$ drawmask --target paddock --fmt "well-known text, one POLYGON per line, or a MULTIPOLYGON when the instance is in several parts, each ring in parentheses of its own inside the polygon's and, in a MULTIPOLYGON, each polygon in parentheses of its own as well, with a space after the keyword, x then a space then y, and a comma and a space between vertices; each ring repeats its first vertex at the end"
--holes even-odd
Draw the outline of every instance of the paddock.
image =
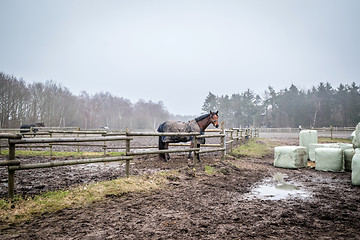
MULTIPOLYGON (((54 238, 71 239, 89 239, 93 238, 106 239, 170 239, 176 237, 186 239, 249 239, 278 238, 289 239, 295 236, 304 239, 354 239, 358 238, 359 221, 353 220, 359 218, 358 204, 360 199, 360 188, 351 185, 351 172, 337 173, 316 171, 309 167, 296 170, 273 167, 273 154, 262 157, 235 157, 228 153, 224 162, 220 152, 205 153, 197 167, 188 164, 185 153, 174 153, 173 161, 161 162, 156 155, 137 155, 131 161, 130 178, 143 177, 149 181, 158 173, 167 177, 163 189, 137 193, 115 194, 107 195, 102 201, 78 208, 76 206, 35 216, 29 221, 14 225, 1 231, 0 239, 50 239, 54 238), (287 176, 283 180, 300 188, 306 195, 295 195, 281 199, 274 199, 271 192, 264 195, 258 194, 262 186, 277 185, 274 176, 279 175, 287 176), (207 173, 206 168, 212 168, 215 172, 207 173)), ((107 163, 85 164, 55 168, 25 170, 16 172, 17 188, 21 192, 31 191, 36 194, 58 185, 64 188, 77 184, 84 188, 97 182, 118 178, 127 179, 125 173, 125 163, 107 163)), ((269 139, 264 139, 260 131, 260 137, 253 140, 259 144, 299 145, 298 137, 288 138, 281 138, 282 134, 274 133, 269 139)), ((148 140, 157 137, 133 137, 131 147, 143 140, 142 145, 150 146, 148 140)), ((37 158, 16 159, 27 162, 38 162, 37 158)), ((231 144, 227 143, 227 152, 231 144)), ((68 148, 76 149, 76 145, 68 148)))
POLYGON ((130 161, 133 160, 134 156, 151 155, 163 153, 174 153, 193 152, 193 165, 197 166, 197 155, 215 152, 221 152, 221 159, 225 158, 227 148, 231 151, 235 145, 239 144, 244 140, 256 136, 256 130, 250 129, 241 129, 237 128, 228 130, 223 127, 219 130, 213 129, 208 130, 204 136, 196 132, 190 133, 170 133, 148 132, 133 132, 129 131, 117 132, 113 132, 90 130, 81 131, 80 129, 72 130, 53 130, 41 131, 31 134, 35 136, 31 138, 23 138, 21 134, 11 133, 0 133, 0 139, 7 139, 8 145, 1 148, 8 148, 8 160, 4 160, 0 161, 0 166, 8 166, 8 197, 12 199, 15 195, 15 171, 24 170, 56 167, 81 164, 114 162, 125 161, 126 164, 125 171, 128 178, 130 173, 130 161), (78 152, 80 147, 94 147, 102 148, 104 156, 100 158, 77 159, 62 161, 54 161, 50 160, 42 163, 33 163, 29 164, 16 160, 16 148, 50 148, 50 158, 53 154, 53 146, 61 146, 75 147, 78 152), (155 138, 160 136, 191 136, 195 139, 206 138, 218 139, 218 143, 206 144, 201 145, 201 148, 191 148, 189 144, 172 144, 171 149, 165 150, 151 150, 158 147, 154 145, 150 146, 132 146, 133 137, 140 138, 148 137, 155 138), (114 157, 107 157, 106 154, 109 149, 125 150, 124 156, 114 157), (115 146, 107 146, 108 142, 122 143, 115 146), (59 135, 68 135, 68 137, 53 137, 59 135), (49 138, 38 137, 49 134, 49 138), (93 144, 97 142, 103 142, 103 144, 93 144))

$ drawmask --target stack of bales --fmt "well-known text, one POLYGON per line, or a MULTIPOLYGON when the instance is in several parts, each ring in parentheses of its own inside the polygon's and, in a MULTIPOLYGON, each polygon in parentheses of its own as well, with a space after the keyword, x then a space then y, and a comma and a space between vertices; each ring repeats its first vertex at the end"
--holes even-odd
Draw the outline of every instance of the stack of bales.
POLYGON ((291 168, 302 168, 307 166, 307 162, 309 154, 308 148, 311 143, 318 143, 317 131, 313 130, 304 130, 300 132, 299 144, 301 146, 285 146, 275 147, 274 154, 274 167, 291 168))
POLYGON ((291 168, 299 168, 307 166, 307 160, 315 161, 315 170, 322 171, 342 172, 346 170, 352 171, 352 183, 355 185, 360 185, 360 122, 356 128, 356 129, 352 135, 353 139, 352 144, 339 143, 323 144, 319 144, 318 141, 317 131, 313 130, 304 130, 300 132, 299 141, 299 146, 287 146, 275 147, 274 156, 274 167, 291 168))
POLYGON ((338 143, 333 143, 317 144, 313 143, 309 145, 309 158, 311 161, 315 161, 315 170, 325 171, 342 172, 345 170, 351 170, 351 158, 352 160, 351 152, 345 155, 345 151, 350 150, 354 150, 352 144, 338 143))
POLYGON ((353 185, 360 185, 360 123, 358 123, 355 130, 352 135, 353 138, 352 139, 353 146, 355 149, 354 154, 352 158, 352 182, 353 185))

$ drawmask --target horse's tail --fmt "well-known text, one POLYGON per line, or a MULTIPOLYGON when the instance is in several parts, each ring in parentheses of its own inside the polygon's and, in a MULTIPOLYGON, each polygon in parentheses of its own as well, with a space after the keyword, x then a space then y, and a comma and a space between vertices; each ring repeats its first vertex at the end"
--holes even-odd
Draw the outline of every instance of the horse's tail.
POLYGON ((157 130, 159 132, 164 132, 164 126, 166 123, 165 121, 164 123, 160 124, 157 130))

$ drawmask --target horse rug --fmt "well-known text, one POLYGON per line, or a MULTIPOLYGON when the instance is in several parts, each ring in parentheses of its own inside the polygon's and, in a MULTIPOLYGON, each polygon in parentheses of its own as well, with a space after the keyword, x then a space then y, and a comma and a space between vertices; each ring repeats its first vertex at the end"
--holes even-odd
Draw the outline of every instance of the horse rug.
MULTIPOLYGON (((204 134, 204 133, 200 128, 198 124, 195 120, 192 120, 188 122, 174 121, 167 121, 163 123, 158 127, 157 131, 160 132, 198 132, 202 134, 204 134)), ((161 136, 161 141, 165 143, 171 143, 186 142, 191 141, 193 140, 193 136, 161 136)), ((201 138, 197 140, 198 144, 204 144, 205 142, 205 138, 201 138)))

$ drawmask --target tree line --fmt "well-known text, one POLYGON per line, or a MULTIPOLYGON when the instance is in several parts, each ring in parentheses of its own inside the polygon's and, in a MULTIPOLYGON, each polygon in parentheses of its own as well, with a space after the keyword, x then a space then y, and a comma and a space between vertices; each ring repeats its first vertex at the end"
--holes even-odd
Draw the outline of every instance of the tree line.
POLYGON ((174 117, 166 109, 162 102, 156 102, 140 100, 133 104, 130 100, 120 97, 114 96, 107 92, 98 93, 94 95, 90 95, 84 91, 78 96, 74 95, 65 87, 50 80, 43 83, 39 82, 28 84, 22 79, 18 79, 0 72, 0 128, 18 128, 23 124, 31 124, 37 122, 44 122, 46 126, 58 127, 71 126, 80 127, 83 129, 97 129, 104 126, 114 129, 123 130, 127 128, 132 129, 154 129, 164 121, 174 117))
POLYGON ((217 96, 210 91, 204 102, 202 109, 206 111, 218 109, 220 112, 228 127, 250 126, 281 127, 315 127, 338 126, 354 126, 360 122, 360 87, 354 83, 350 85, 346 84, 340 84, 337 88, 333 88, 330 83, 321 83, 317 86, 315 86, 308 90, 304 90, 300 89, 293 84, 288 88, 283 89, 279 91, 275 91, 273 87, 269 86, 265 91, 262 98, 249 89, 240 94, 217 96))
MULTIPOLYGON (((71 126, 79 127, 83 129, 97 129, 102 126, 121 130, 128 129, 156 129, 159 124, 170 119, 186 121, 192 119, 197 116, 187 116, 173 115, 167 111, 163 102, 156 102, 140 100, 134 103, 125 98, 114 96, 108 92, 102 92, 92 95, 84 91, 79 95, 74 95, 65 87, 51 80, 41 83, 37 82, 28 84, 23 80, 0 72, 0 128, 18 128, 23 124, 31 124, 37 122, 44 122, 46 126, 58 127, 71 126)), ((337 88, 333 88, 330 83, 322 83, 307 90, 299 89, 294 85, 276 92, 271 85, 265 90, 262 97, 249 89, 241 93, 222 96, 217 96, 210 92, 204 101, 202 108, 203 112, 215 111, 219 110, 220 120, 225 121, 227 128, 234 127, 260 126, 273 127, 296 127, 300 125, 305 127, 346 126, 355 126, 360 120, 360 87, 354 83, 350 84, 340 84, 337 88)))

